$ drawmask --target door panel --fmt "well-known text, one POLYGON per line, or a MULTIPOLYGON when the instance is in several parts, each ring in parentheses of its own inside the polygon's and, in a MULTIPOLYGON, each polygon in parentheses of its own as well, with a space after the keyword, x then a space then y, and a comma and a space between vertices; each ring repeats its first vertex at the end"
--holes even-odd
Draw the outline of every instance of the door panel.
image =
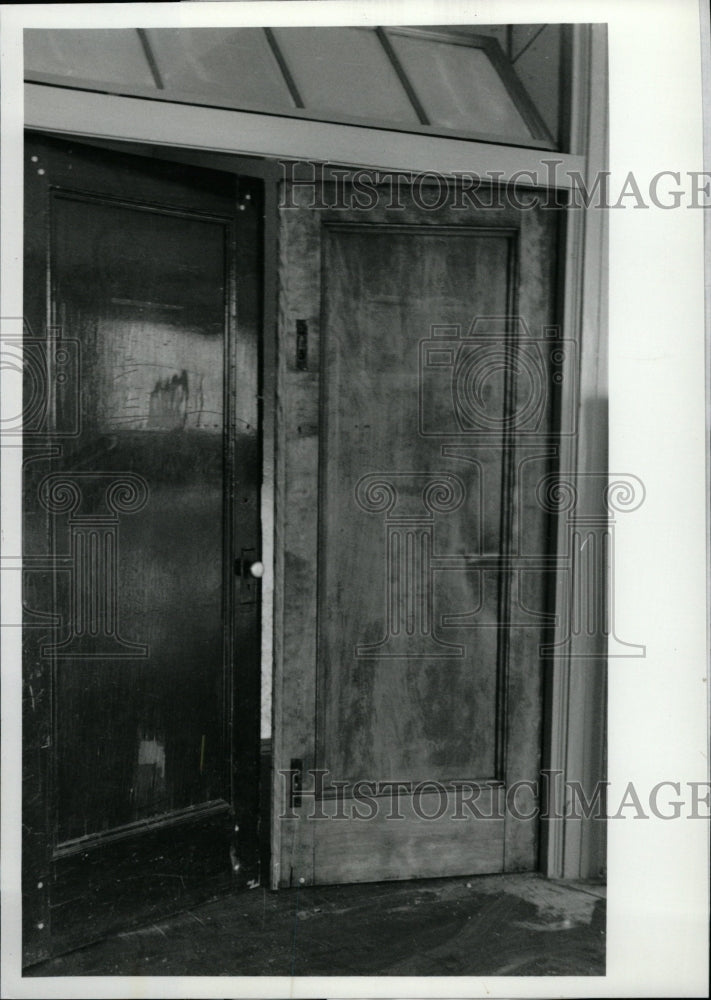
MULTIPOLYGON (((223 676, 223 500, 224 270, 225 224, 56 195, 52 198, 54 299, 62 329, 76 334, 82 345, 82 424, 95 449, 76 474, 76 453, 70 459, 68 478, 55 472, 46 489, 72 485, 82 490, 81 508, 68 516, 73 545, 75 625, 70 637, 49 648, 60 662, 55 687, 57 726, 57 833, 59 844, 153 816, 225 797, 228 761, 221 715, 223 676), (111 573, 100 547, 112 539, 116 591, 108 595, 117 619, 106 629, 92 627, 93 576, 111 573), (106 515, 104 487, 111 488, 127 472, 129 487, 142 492, 111 535, 102 538, 99 518, 106 515)), ((55 518, 57 549, 66 548, 67 515, 55 518)))
MULTIPOLYGON (((495 624, 498 598, 496 588, 479 586, 474 569, 442 570, 433 594, 428 580, 436 553, 478 552, 495 556, 501 549, 501 462, 489 460, 484 471, 475 461, 443 463, 437 435, 427 439, 413 432, 420 382, 415 336, 426 341, 434 317, 445 327, 462 322, 472 309, 472 285, 479 281, 483 289, 477 310, 483 314, 506 315, 514 233, 420 227, 364 226, 354 230, 327 226, 324 265, 326 340, 324 347, 324 486, 321 511, 323 566, 321 581, 322 651, 319 662, 320 763, 332 769, 334 777, 354 782, 366 775, 383 777, 383 769, 403 780, 493 777, 496 770, 495 712, 497 675, 496 634, 490 628, 479 631, 470 657, 464 655, 467 632, 450 626, 445 633, 434 624, 445 614, 463 616, 479 606, 478 618, 495 624), (481 508, 483 478, 487 478, 486 507, 481 508)), ((487 382, 487 411, 494 417, 503 414, 503 380, 487 382)), ((430 351, 451 352, 451 338, 434 338, 430 351)), ((423 403, 443 407, 436 380, 423 403)), ((502 441, 499 428, 488 456, 500 456, 502 441)), ((428 421, 445 423, 448 414, 422 413, 428 421)), ((440 373, 433 367, 423 376, 440 373)))
POLYGON ((538 651, 551 620, 547 601, 551 565, 547 515, 535 491, 556 460, 555 389, 562 362, 560 333, 554 329, 557 211, 420 207, 402 184, 396 211, 388 187, 367 211, 358 208, 354 189, 325 187, 319 194, 295 186, 284 199, 282 214, 282 348, 288 359, 281 383, 285 414, 298 413, 297 429, 285 421, 283 724, 278 765, 284 773, 274 801, 282 817, 279 883, 360 881, 534 869, 537 861, 537 828, 530 786, 510 809, 517 782, 536 782, 540 764, 543 665, 538 651), (305 372, 291 363, 298 320, 307 327, 310 364, 305 372), (295 795, 289 772, 296 770, 300 787, 295 795), (308 483, 318 468, 319 495, 308 483))
POLYGON ((25 820, 28 831, 24 872, 26 955, 28 962, 149 914, 154 917, 256 877, 259 640, 258 587, 246 603, 236 571, 242 550, 258 553, 258 328, 259 190, 253 183, 237 226, 237 203, 250 184, 232 176, 102 152, 47 139, 27 142, 26 313, 54 387, 44 425, 25 435, 26 607, 53 613, 57 625, 49 631, 26 621, 25 820))

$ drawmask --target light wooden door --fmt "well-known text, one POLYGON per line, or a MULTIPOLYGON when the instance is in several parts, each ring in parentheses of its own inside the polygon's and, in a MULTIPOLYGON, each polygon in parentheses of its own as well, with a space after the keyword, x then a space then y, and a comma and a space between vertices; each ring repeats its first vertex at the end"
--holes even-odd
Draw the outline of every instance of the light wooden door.
POLYGON ((260 591, 248 565, 259 558, 259 481, 258 392, 260 186, 225 175, 33 136, 26 144, 25 352, 27 379, 25 414, 25 547, 24 888, 25 956, 27 963, 90 940, 113 928, 157 917, 256 877, 260 591))
POLYGON ((537 780, 541 757, 544 666, 539 649, 552 622, 548 597, 553 580, 548 514, 541 488, 557 461, 556 388, 575 362, 554 324, 558 212, 550 209, 476 208, 448 203, 427 211, 402 184, 396 205, 388 186, 366 211, 350 186, 325 186, 316 194, 306 186, 286 191, 281 216, 283 467, 280 531, 284 546, 281 675, 277 689, 277 855, 274 878, 279 884, 347 882, 535 869, 538 860, 537 780))

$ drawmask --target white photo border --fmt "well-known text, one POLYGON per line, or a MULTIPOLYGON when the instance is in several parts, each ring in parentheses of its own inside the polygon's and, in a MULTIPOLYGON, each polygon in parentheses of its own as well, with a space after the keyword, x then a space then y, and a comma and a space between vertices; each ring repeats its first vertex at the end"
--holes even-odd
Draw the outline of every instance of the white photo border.
MULTIPOLYGON (((710 210, 637 208, 630 203, 609 217, 610 468, 633 471, 646 484, 646 504, 617 530, 616 615, 621 634, 646 644, 646 659, 611 661, 609 673, 609 774, 611 800, 619 801, 629 781, 646 790, 660 781, 708 782, 707 533, 707 409, 705 399, 704 226, 710 210)), ((704 172, 701 46, 708 43, 708 23, 697 0, 545 0, 452 0, 445 3, 321 1, 152 4, 2 5, 0 47, 2 149, 0 317, 22 316, 22 27, 105 27, 292 24, 594 22, 608 24, 610 108, 610 171, 613 191, 631 171, 641 185, 660 171, 704 172)), ((412 978, 128 977, 22 978, 20 968, 20 630, 2 627, 2 753, 3 775, 2 846, 2 995, 9 997, 392 997, 707 996, 709 827, 703 820, 619 819, 608 823, 607 974, 603 977, 478 977, 412 978)), ((19 536, 20 449, 2 449, 2 541, 7 552, 19 536)), ((20 607, 15 574, 2 574, 0 597, 8 617, 20 607)), ((19 412, 17 401, 3 394, 5 412, 19 412)))

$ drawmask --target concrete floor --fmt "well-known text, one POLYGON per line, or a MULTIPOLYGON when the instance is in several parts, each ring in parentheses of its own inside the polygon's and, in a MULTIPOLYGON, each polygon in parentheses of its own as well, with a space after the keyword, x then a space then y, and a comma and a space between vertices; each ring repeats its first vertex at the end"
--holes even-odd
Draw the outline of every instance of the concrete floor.
POLYGON ((28 976, 137 975, 352 975, 442 976, 467 975, 605 975, 605 888, 599 885, 549 881, 536 874, 516 874, 271 891, 259 888, 211 902, 159 923, 118 934, 90 946, 26 970, 28 976))

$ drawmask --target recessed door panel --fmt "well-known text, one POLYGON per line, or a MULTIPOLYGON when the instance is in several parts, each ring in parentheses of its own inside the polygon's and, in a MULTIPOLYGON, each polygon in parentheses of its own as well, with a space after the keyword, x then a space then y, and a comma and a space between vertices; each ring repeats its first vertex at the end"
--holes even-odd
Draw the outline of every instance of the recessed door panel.
POLYGON ((139 206, 74 198, 59 192, 52 200, 54 302, 62 329, 71 330, 81 342, 81 450, 70 455, 65 473, 55 472, 46 489, 72 485, 81 491, 79 510, 54 517, 55 548, 73 548, 73 625, 51 650, 57 659, 55 710, 57 722, 57 841, 61 843, 213 800, 229 800, 229 757, 221 709, 225 675, 223 584, 224 484, 226 224, 139 206), (105 526, 103 518, 114 513, 106 490, 124 489, 138 492, 135 507, 105 526), (111 616, 97 604, 92 588, 103 581, 111 616))

